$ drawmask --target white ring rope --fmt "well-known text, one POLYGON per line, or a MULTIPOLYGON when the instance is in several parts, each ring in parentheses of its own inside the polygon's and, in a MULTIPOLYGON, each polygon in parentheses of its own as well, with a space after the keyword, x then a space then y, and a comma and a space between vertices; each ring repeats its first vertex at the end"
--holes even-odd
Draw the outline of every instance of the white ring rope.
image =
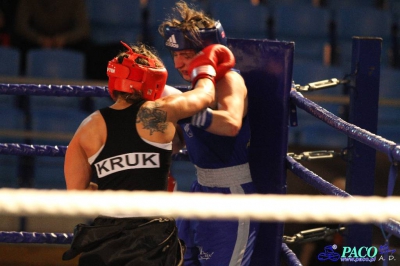
POLYGON ((0 189, 0 214, 4 215, 33 216, 45 215, 56 216, 72 216, 91 217, 101 214, 106 214, 112 216, 164 216, 185 218, 212 219, 228 219, 249 218, 262 221, 281 221, 306 223, 311 222, 356 222, 360 223, 385 222, 391 219, 400 220, 400 213, 398 209, 400 205, 400 197, 358 196, 351 197, 296 195, 263 195, 259 194, 245 195, 230 195, 206 193, 166 192, 90 191, 42 190, 26 189, 0 189))

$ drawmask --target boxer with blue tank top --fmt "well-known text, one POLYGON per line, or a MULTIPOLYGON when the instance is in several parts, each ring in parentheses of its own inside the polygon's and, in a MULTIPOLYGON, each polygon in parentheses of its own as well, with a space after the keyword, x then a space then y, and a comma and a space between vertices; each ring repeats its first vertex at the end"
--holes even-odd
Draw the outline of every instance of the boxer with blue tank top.
MULTIPOLYGON (((216 100, 207 108, 190 118, 179 121, 185 143, 190 160, 196 166, 197 178, 190 191, 195 192, 233 194, 251 194, 256 192, 250 173, 248 161, 248 148, 250 144, 250 130, 247 112, 247 89, 239 71, 232 69, 218 79, 216 86, 216 100)), ((177 220, 180 239, 184 240, 187 247, 185 255, 185 265, 249 265, 258 229, 258 223, 247 219, 230 221, 191 220, 177 220)), ((194 77, 198 72, 207 73, 213 73, 206 66, 198 67, 192 62, 198 60, 198 54, 214 56, 208 51, 217 44, 227 46, 227 39, 221 23, 207 16, 203 12, 189 7, 185 2, 181 1, 176 4, 174 11, 178 14, 163 22, 159 27, 159 32, 164 38, 166 47, 170 50, 174 60, 175 67, 186 81, 195 82, 194 77)))

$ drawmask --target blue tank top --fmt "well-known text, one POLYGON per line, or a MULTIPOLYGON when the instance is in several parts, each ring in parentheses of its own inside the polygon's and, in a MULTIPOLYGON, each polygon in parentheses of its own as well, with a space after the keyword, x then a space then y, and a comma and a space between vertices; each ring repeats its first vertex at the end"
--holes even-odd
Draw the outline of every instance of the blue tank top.
POLYGON ((186 123, 188 120, 182 120, 178 122, 182 129, 191 162, 201 168, 215 169, 234 166, 247 163, 248 161, 248 150, 250 143, 250 128, 248 116, 244 116, 242 123, 242 126, 237 136, 233 137, 223 136, 213 134, 186 123))

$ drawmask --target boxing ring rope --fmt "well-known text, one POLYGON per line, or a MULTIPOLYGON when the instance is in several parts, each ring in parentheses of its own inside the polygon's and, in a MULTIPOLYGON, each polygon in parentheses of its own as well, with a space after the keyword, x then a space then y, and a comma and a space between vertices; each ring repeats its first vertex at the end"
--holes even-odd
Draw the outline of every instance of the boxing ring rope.
POLYGON ((73 234, 71 233, 48 233, 26 232, 17 232, 0 232, 0 243, 15 243, 46 244, 69 244, 72 242, 73 234))
MULTIPOLYGON (((326 195, 335 195, 339 197, 355 197, 342 190, 323 179, 297 162, 291 157, 287 156, 288 169, 290 170, 300 178, 308 184, 316 188, 317 190, 326 195)), ((391 219, 395 217, 392 217, 385 221, 381 224, 376 224, 376 226, 381 226, 388 232, 400 238, 400 222, 393 219, 391 219)))
MULTIPOLYGON (((197 199, 193 199, 194 194, 188 195, 177 193, 155 196, 151 193, 150 199, 145 194, 128 202, 146 202, 157 197, 157 201, 151 210, 147 208, 138 213, 149 215, 158 215, 166 210, 165 206, 159 209, 161 202, 169 206, 176 206, 180 202, 191 202, 189 210, 168 210, 165 214, 182 217, 196 217, 201 219, 214 218, 231 218, 246 217, 258 220, 269 221, 289 221, 304 222, 315 221, 320 222, 328 220, 342 222, 383 222, 386 230, 391 231, 394 235, 399 236, 399 223, 392 219, 400 219, 391 212, 399 203, 399 199, 395 197, 384 199, 377 197, 367 197, 371 204, 365 204, 365 198, 352 197, 354 206, 347 203, 335 202, 341 198, 322 196, 317 198, 310 196, 267 195, 234 199, 227 195, 226 202, 221 204, 217 204, 221 196, 211 198, 209 204, 204 204, 204 195, 197 199), (226 210, 227 206, 236 206, 231 212, 222 213, 221 208, 226 210), (261 208, 260 206, 281 206, 270 210, 261 208), (192 208, 193 204, 197 206, 209 206, 205 209, 192 208), (309 208, 301 208, 301 206, 310 206, 312 203, 314 207, 311 212, 309 208), (314 208, 315 202, 324 203, 318 208, 314 208), (353 206, 345 210, 337 206, 353 206), (285 206, 291 206, 286 211, 280 207, 285 206), (360 206, 368 206, 362 213, 360 206), (252 211, 248 206, 258 206, 252 211), (191 212, 191 210, 199 210, 199 214, 191 212), (169 201, 171 196, 179 198, 169 201), (221 206, 214 210, 209 207, 221 206), (159 200, 163 195, 168 198, 159 200), (283 215, 275 215, 283 211, 283 215), (238 204, 231 204, 236 200, 238 204), (243 210, 237 207, 244 206, 243 210), (378 214, 376 210, 382 211, 378 214), (290 198, 290 202, 285 203, 290 198), (296 204, 296 208, 292 207, 296 204)), ((82 198, 88 195, 73 195, 67 191, 65 196, 63 191, 45 191, 41 190, 37 193, 33 190, 8 190, 0 189, 0 212, 12 215, 17 215, 22 213, 30 215, 86 215, 90 216, 99 214, 105 210, 112 213, 116 211, 124 213, 124 206, 112 205, 109 210, 102 204, 98 210, 92 206, 83 209, 79 208, 82 198), (71 198, 77 197, 78 204, 71 206, 71 198), (60 209, 74 211, 60 213, 60 209), (22 207, 27 203, 29 207, 22 207)), ((356 139, 386 153, 397 161, 400 157, 400 149, 395 143, 350 124, 340 119, 304 97, 296 91, 291 91, 291 98, 299 107, 330 125, 356 139)), ((92 86, 5 84, 0 84, 0 93, 4 94, 60 96, 92 96, 107 97, 108 93, 105 87, 92 86)), ((0 236, 1 242, 34 243, 57 243, 61 244, 70 243, 73 234, 36 233, 21 232, 2 232, 0 236)), ((8 143, 1 143, 0 148, 0 154, 17 155, 64 156, 67 147, 63 146, 35 145, 8 143)), ((304 168, 288 155, 287 160, 290 169, 304 180, 319 189, 322 193, 344 197, 352 196, 343 191, 304 168)), ((287 256, 291 257, 290 249, 284 244, 281 249, 287 256)), ((134 215, 138 209, 128 209, 127 213, 134 215)), ((113 194, 106 202, 111 203, 117 196, 113 194)), ((126 195, 119 195, 125 197, 135 197, 131 192, 126 195)), ((102 202, 107 196, 100 191, 102 202)), ((94 197, 94 192, 89 192, 91 197, 94 197)))
POLYGON ((302 96, 298 91, 292 90, 290 94, 291 98, 296 105, 297 106, 322 121, 352 138, 373 148, 386 154, 391 158, 396 161, 400 161, 400 146, 394 142, 386 139, 378 135, 376 135, 364 129, 358 127, 341 119, 310 100, 302 96))
MULTIPOLYGON (((397 177, 398 167, 398 162, 400 161, 399 150, 400 146, 394 142, 347 122, 337 117, 320 106, 305 98, 298 92, 292 89, 290 92, 291 105, 291 112, 296 114, 294 105, 300 108, 335 129, 348 136, 350 146, 345 149, 352 149, 355 145, 358 150, 366 151, 366 149, 361 147, 357 142, 363 144, 376 151, 380 151, 387 155, 391 163, 389 174, 387 192, 388 197, 392 196, 397 177)), ((379 53, 378 38, 370 38, 371 43, 363 42, 369 38, 353 38, 352 75, 348 75, 349 79, 346 83, 354 81, 359 86, 349 87, 352 90, 351 99, 355 99, 366 91, 371 98, 367 100, 368 97, 360 97, 354 104, 350 99, 350 108, 353 108, 353 115, 356 114, 354 110, 366 112, 366 108, 360 108, 361 105, 370 107, 367 117, 371 116, 371 122, 367 123, 355 115, 352 120, 369 127, 372 130, 376 130, 376 114, 371 113, 370 110, 375 110, 375 99, 379 99, 378 93, 379 89, 379 53), (373 56, 361 57, 371 52, 371 50, 374 50, 373 56)), ((317 176, 287 156, 287 161, 290 170, 303 180, 315 187, 324 194, 333 194, 345 197, 351 197, 349 193, 331 189, 328 182, 317 176)), ((400 239, 400 222, 390 218, 387 222, 375 225, 380 228, 385 241, 385 245, 389 246, 389 239, 393 234, 400 239)), ((360 241, 352 241, 351 238, 355 231, 353 226, 351 233, 348 232, 347 236, 354 245, 361 245, 360 241)), ((360 173, 366 173, 369 181, 371 180, 370 172, 366 171, 360 171, 354 174, 361 178, 360 173)), ((359 227, 359 233, 364 232, 367 234, 364 240, 368 241, 368 231, 363 228, 359 227)), ((385 254, 383 265, 388 265, 388 254, 385 254)), ((369 151, 367 157, 373 155, 369 151)), ((375 162, 369 160, 370 164, 375 162)))
POLYGON ((109 97, 108 90, 103 86, 95 86, 63 85, 54 85, 32 84, 0 84, 0 94, 9 95, 23 95, 30 96, 28 95, 43 96, 56 96, 79 97, 87 97, 91 96, 102 97, 109 97))
POLYGON ((0 143, 0 154, 9 155, 13 155, 42 156, 64 157, 66 152, 67 147, 65 146, 35 145, 26 144, 10 143, 0 143))
POLYGON ((113 216, 152 216, 159 215, 186 218, 211 219, 229 219, 248 218, 261 221, 287 221, 303 223, 311 221, 318 222, 328 221, 337 222, 354 222, 359 223, 384 222, 391 218, 400 218, 400 213, 393 214, 393 209, 400 204, 400 197, 358 196, 350 197, 295 195, 263 195, 259 194, 245 195, 228 195, 178 192, 104 191, 80 191, 21 189, 5 189, 0 189, 0 213, 15 216, 22 214, 28 216, 77 216, 90 218, 102 214, 113 216), (312 210, 308 206, 313 206, 312 210))

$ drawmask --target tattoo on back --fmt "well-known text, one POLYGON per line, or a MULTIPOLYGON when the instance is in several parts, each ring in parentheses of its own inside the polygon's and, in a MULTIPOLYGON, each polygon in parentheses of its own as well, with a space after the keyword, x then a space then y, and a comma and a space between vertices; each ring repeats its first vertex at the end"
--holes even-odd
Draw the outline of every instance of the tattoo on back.
POLYGON ((151 135, 155 132, 159 132, 164 133, 164 132, 167 127, 166 119, 168 114, 164 111, 158 108, 157 104, 154 103, 154 107, 141 107, 138 113, 136 123, 138 123, 142 122, 142 123, 144 127, 142 128, 150 130, 150 135, 151 135))

